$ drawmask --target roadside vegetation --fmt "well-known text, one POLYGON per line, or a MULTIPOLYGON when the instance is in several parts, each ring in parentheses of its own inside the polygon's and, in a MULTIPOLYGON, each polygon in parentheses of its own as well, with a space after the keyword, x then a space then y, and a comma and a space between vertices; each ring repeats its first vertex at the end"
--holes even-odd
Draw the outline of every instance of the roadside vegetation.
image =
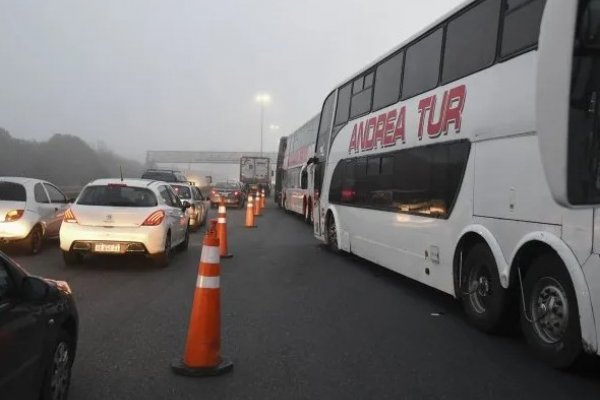
POLYGON ((11 136, 7 130, 0 128, 0 176, 22 176, 48 180, 63 188, 79 187, 94 179, 119 176, 121 166, 124 177, 140 177, 144 167, 140 162, 122 157, 101 146, 96 150, 76 135, 56 134, 46 141, 35 141, 18 139, 11 136))

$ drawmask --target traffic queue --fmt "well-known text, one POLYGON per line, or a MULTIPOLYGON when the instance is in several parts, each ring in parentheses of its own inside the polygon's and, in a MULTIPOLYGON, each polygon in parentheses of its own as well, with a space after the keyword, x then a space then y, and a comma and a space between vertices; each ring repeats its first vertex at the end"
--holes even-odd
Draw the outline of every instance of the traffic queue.
MULTIPOLYGON (((144 255, 155 265, 162 268, 167 267, 176 250, 187 251, 191 233, 207 223, 209 200, 196 188, 183 181, 169 182, 147 179, 127 179, 119 178, 95 180, 83 187, 76 199, 68 199, 56 185, 45 181, 27 178, 0 177, 0 242, 3 246, 0 251, 0 339, 0 393, 7 398, 67 399, 79 337, 79 316, 71 288, 67 282, 32 276, 1 250, 17 249, 32 255, 39 253, 45 240, 58 238, 65 265, 70 266, 83 262, 90 255, 118 256, 128 254, 144 255)), ((232 363, 221 357, 218 348, 219 337, 218 278, 219 259, 230 257, 227 240, 226 197, 221 195, 218 208, 218 218, 212 220, 204 239, 199 274, 198 296, 207 296, 214 299, 201 307, 194 305, 184 358, 172 367, 175 373, 197 376, 218 374, 231 370, 232 363), (201 325, 210 328, 198 330, 201 325)), ((255 217, 260 216, 267 200, 263 190, 249 193, 247 203, 246 228, 256 227, 255 217)))

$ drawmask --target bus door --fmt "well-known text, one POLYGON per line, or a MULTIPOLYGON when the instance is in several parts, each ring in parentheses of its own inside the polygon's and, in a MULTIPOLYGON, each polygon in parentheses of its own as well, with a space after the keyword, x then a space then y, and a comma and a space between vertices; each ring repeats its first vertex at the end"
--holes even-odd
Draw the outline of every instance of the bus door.
POLYGON ((321 190, 330 144, 330 135, 332 130, 333 118, 336 100, 337 90, 334 90, 326 99, 323 104, 320 120, 317 139, 315 147, 315 157, 313 157, 313 185, 308 187, 314 192, 313 201, 313 214, 314 232, 315 236, 322 238, 324 235, 324 218, 326 210, 321 209, 326 206, 322 203, 321 194, 321 190))
POLYGON ((312 202, 312 209, 313 231, 316 236, 321 236, 322 232, 321 228, 320 207, 320 194, 323 169, 323 162, 318 162, 316 163, 311 163, 306 166, 307 182, 307 193, 312 202))

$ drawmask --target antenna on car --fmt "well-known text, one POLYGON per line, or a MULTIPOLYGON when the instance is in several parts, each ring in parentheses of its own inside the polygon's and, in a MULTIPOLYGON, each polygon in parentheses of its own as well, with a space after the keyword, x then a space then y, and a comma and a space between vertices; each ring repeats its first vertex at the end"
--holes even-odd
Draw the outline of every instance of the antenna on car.
POLYGON ((122 166, 119 166, 120 170, 120 177, 122 183, 123 181, 123 177, 122 166))

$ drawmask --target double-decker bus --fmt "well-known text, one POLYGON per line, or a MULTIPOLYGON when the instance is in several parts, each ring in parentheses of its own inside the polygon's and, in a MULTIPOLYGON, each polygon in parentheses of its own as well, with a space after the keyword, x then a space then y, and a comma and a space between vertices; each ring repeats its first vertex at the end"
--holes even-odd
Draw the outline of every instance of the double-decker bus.
POLYGON ((275 196, 279 201, 279 205, 284 209, 301 215, 307 223, 312 223, 312 199, 309 194, 308 189, 308 177, 306 168, 308 159, 312 156, 315 145, 319 120, 319 115, 316 115, 287 137, 282 137, 280 143, 280 148, 281 168, 276 177, 276 188, 280 188, 280 194, 275 196))
POLYGON ((323 102, 314 157, 310 161, 310 183, 314 192, 314 234, 333 250, 350 252, 459 298, 470 322, 484 332, 499 332, 512 320, 520 319, 524 336, 535 354, 556 367, 568 366, 582 353, 599 353, 600 311, 600 208, 600 146, 600 0, 472 0, 466 2, 336 87, 323 102))

